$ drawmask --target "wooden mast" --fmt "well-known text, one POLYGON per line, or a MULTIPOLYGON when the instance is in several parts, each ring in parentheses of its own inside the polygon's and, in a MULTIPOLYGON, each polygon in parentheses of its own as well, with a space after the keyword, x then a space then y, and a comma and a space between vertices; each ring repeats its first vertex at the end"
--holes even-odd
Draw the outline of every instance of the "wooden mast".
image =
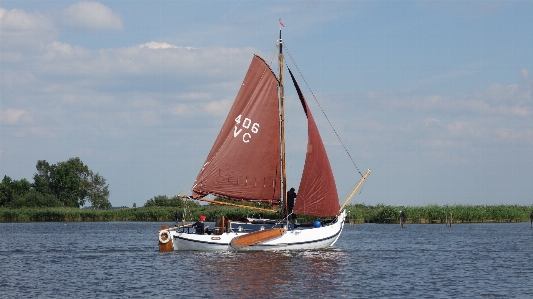
POLYGON ((284 118, 284 92, 283 69, 283 53, 282 51, 283 45, 281 33, 281 29, 280 27, 279 40, 279 52, 278 56, 279 70, 279 83, 280 105, 280 127, 281 149, 281 159, 282 181, 282 197, 285 211, 285 215, 288 215, 287 200, 286 168, 285 147, 285 141, 284 118))

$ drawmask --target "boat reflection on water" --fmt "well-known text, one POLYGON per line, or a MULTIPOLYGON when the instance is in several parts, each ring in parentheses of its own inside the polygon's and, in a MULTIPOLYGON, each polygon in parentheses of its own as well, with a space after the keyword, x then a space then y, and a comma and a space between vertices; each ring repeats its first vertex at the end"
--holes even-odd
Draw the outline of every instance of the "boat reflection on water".
MULTIPOLYGON (((338 249, 327 249, 325 250, 293 251, 281 251, 277 252, 259 251, 201 253, 196 264, 205 275, 202 279, 212 290, 217 290, 217 294, 221 297, 256 298, 275 298, 277 293, 291 294, 298 297, 300 291, 295 287, 303 283, 306 284, 306 293, 311 289, 317 290, 313 297, 327 295, 337 286, 343 285, 341 279, 337 275, 343 262, 346 257, 344 252, 338 249)), ((309 293, 300 295, 309 296, 309 293)))

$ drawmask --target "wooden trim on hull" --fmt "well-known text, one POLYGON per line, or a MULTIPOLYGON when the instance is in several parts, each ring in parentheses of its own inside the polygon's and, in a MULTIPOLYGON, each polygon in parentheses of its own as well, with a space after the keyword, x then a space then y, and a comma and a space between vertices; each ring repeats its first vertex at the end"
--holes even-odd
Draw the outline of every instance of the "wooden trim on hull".
POLYGON ((286 231, 285 228, 272 228, 272 229, 256 231, 245 235, 238 236, 232 239, 230 243, 233 248, 238 249, 245 247, 272 240, 284 235, 286 231))

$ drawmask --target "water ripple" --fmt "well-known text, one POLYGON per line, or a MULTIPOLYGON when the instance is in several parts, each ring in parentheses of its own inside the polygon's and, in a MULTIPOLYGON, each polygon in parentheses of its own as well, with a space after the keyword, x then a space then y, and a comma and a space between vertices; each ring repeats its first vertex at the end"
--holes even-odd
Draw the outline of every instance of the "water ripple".
POLYGON ((157 231, 161 223, 139 223, 116 222, 112 223, 46 223, 0 224, 0 263, 2 270, 0 277, 0 298, 32 297, 45 298, 71 297, 94 298, 282 298, 480 298, 533 298, 531 262, 533 258, 533 233, 528 224, 463 224, 447 228, 443 225, 409 225, 402 229, 395 225, 368 224, 345 228, 335 248, 323 250, 262 252, 174 252, 162 254, 157 251, 157 231), (30 231, 29 237, 21 240, 21 232, 30 231))

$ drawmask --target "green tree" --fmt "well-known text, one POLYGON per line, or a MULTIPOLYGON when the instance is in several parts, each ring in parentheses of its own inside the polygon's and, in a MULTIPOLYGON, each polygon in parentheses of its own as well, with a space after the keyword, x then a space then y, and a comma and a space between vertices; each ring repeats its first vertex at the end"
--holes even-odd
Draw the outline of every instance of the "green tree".
POLYGON ((174 196, 170 198, 169 198, 165 195, 158 195, 148 200, 144 205, 144 207, 151 207, 155 206, 168 207, 182 207, 183 205, 183 200, 178 196, 174 196))
POLYGON ((89 180, 91 175, 91 172, 87 166, 78 158, 72 158, 64 162, 58 162, 55 166, 53 177, 53 182, 52 186, 57 198, 68 207, 79 207, 84 205, 86 201, 88 190, 90 188, 90 184, 89 180))
POLYGON ((109 201, 109 188, 104 177, 99 174, 92 171, 77 157, 55 164, 50 164, 44 160, 39 160, 36 165, 37 172, 34 175, 34 183, 32 184, 25 179, 19 180, 12 180, 9 176, 5 176, 0 184, 0 206, 19 207, 52 207, 61 206, 78 208, 89 202, 95 208, 99 209, 110 208, 111 204, 109 201))
POLYGON ((106 179, 97 173, 95 174, 91 173, 90 179, 90 183, 87 188, 87 199, 94 209, 106 209, 111 208, 111 204, 108 199, 109 195, 108 185, 106 183, 106 179))
POLYGON ((87 202, 91 203, 95 208, 106 208, 110 207, 108 186, 105 179, 97 173, 95 174, 77 157, 64 162, 60 162, 51 165, 44 160, 39 160, 36 165, 37 171, 34 175, 34 187, 37 192, 44 194, 53 194, 65 207, 81 207, 87 202))
POLYGON ((0 184, 0 206, 6 206, 13 202, 16 198, 23 195, 31 190, 32 186, 30 182, 25 179, 18 180, 12 180, 9 176, 5 176, 0 184))
POLYGON ((44 160, 38 160, 36 167, 37 171, 34 175, 34 181, 33 186, 36 191, 43 194, 53 194, 51 187, 51 182, 54 169, 49 163, 44 160))
POLYGON ((50 194, 43 194, 36 191, 32 189, 24 194, 16 197, 12 202, 6 206, 14 208, 29 207, 60 207, 64 206, 54 195, 50 194))

